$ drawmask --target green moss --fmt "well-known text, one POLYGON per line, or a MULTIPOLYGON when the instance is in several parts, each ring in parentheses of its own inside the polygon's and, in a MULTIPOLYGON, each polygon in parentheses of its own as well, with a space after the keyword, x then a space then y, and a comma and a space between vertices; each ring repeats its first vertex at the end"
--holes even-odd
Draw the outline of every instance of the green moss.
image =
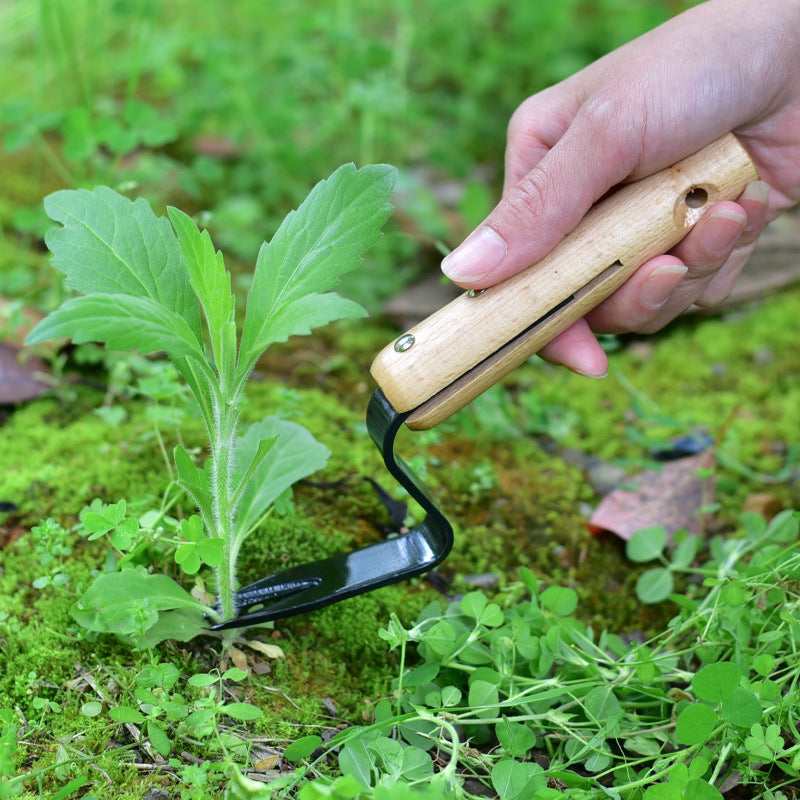
MULTIPOLYGON (((723 436, 725 454, 754 471, 775 471, 787 457, 769 444, 797 441, 793 427, 800 391, 793 369, 794 339, 783 332, 800 310, 800 292, 788 292, 738 319, 687 321, 648 341, 652 349, 626 348, 612 355, 611 378, 592 382, 538 362, 525 367, 509 379, 508 391, 428 433, 404 432, 397 440, 398 453, 415 463, 457 531, 455 544, 436 581, 451 595, 467 590, 463 575, 495 572, 501 594, 515 581, 520 564, 530 567, 544 585, 561 584, 578 590, 580 619, 600 631, 660 631, 673 610, 668 606, 644 607, 634 597, 638 570, 626 561, 620 541, 589 536, 583 519, 597 501, 583 474, 536 437, 543 432, 528 422, 544 406, 558 413, 559 446, 576 446, 593 455, 641 463, 646 453, 642 440, 664 438, 701 427, 723 436)), ((276 413, 307 426, 332 452, 327 466, 310 481, 294 488, 294 514, 270 517, 249 541, 240 563, 242 579, 248 581, 290 565, 377 541, 388 516, 365 476, 401 497, 365 429, 364 414, 371 389, 362 365, 389 337, 379 324, 345 329, 333 353, 333 341, 282 353, 283 369, 249 385, 246 421, 276 413)), ((79 714, 86 697, 76 679, 83 669, 106 684, 126 685, 151 656, 129 651, 111 637, 83 639, 67 613, 77 591, 104 559, 103 545, 79 545, 65 568, 73 579, 65 589, 34 591, 30 585, 40 570, 24 537, 5 549, 0 584, 0 634, 7 669, 0 679, 0 704, 32 713, 35 696, 58 697, 62 709, 30 736, 18 756, 31 770, 55 762, 54 733, 93 756, 115 785, 115 797, 141 797, 141 778, 116 747, 127 739, 105 717, 91 721, 79 714)), ((427 579, 416 579, 276 624, 274 631, 251 631, 247 636, 280 644, 287 657, 269 663, 270 674, 246 682, 246 697, 265 713, 249 730, 270 739, 289 740, 324 725, 368 719, 377 699, 387 694, 399 665, 377 633, 394 611, 408 624, 429 601, 442 596, 427 579), (336 706, 337 718, 332 721, 326 698, 336 706)), ((168 478, 164 462, 144 415, 144 403, 128 403, 129 420, 112 429, 92 413, 102 394, 78 386, 68 402, 45 398, 15 410, 0 431, 9 460, 2 497, 20 502, 23 528, 50 514, 70 523, 83 505, 96 496, 147 506, 157 501, 168 478)), ((153 656, 178 664, 184 676, 217 668, 225 657, 218 640, 206 638, 181 646, 165 643, 153 656)), ((760 485, 752 477, 723 464, 717 491, 728 519, 738 512, 745 495, 760 485)), ((200 426, 189 419, 180 434, 189 445, 203 444, 200 426)), ((768 487, 788 502, 797 501, 797 488, 790 483, 768 487)), ((198 758, 215 758, 204 744, 192 751, 198 758)), ((167 432, 169 449, 178 434, 167 432)))
MULTIPOLYGON (((156 503, 168 479, 167 468, 153 435, 152 427, 142 418, 142 404, 130 404, 131 417, 113 428, 92 412, 100 404, 103 396, 97 392, 78 387, 68 401, 62 402, 54 398, 43 398, 19 407, 2 428, 4 457, 3 498, 17 503, 23 520, 31 523, 48 516, 63 520, 75 517, 80 509, 97 496, 111 503, 123 497, 138 501, 156 503)), ((199 428, 193 429, 190 421, 183 432, 184 439, 199 438, 199 428)), ((174 446, 174 438, 167 433, 167 448, 174 446)))

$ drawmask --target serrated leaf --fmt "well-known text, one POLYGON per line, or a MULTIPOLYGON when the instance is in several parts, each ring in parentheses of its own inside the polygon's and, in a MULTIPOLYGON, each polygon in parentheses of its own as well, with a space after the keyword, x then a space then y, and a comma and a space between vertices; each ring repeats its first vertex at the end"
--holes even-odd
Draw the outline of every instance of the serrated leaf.
POLYGON ((75 343, 104 342, 109 349, 117 350, 137 349, 144 354, 164 350, 174 359, 185 355, 205 363, 205 357, 200 342, 182 317, 150 298, 105 294, 94 294, 70 299, 35 326, 26 339, 27 345, 56 338, 71 338, 75 343))
POLYGON ((175 234, 167 218, 157 217, 144 199, 132 201, 106 187, 98 187, 93 190, 65 190, 56 192, 45 198, 44 205, 49 217, 64 226, 49 231, 45 241, 53 256, 51 264, 65 274, 68 286, 85 295, 99 293, 118 294, 153 299, 185 320, 189 328, 199 337, 199 312, 175 234))
POLYGON ((235 487, 249 474, 247 485, 241 495, 236 514, 235 533, 236 547, 240 546, 245 536, 266 510, 282 493, 300 479, 316 471, 324 466, 331 452, 322 445, 302 426, 274 417, 269 417, 251 426, 236 442, 232 482, 235 487), (251 471, 250 467, 254 459, 259 456, 261 442, 266 439, 276 439, 257 467, 251 471))
POLYGON ((276 313, 267 320, 261 332, 261 337, 252 348, 260 354, 273 343, 287 341, 292 335, 309 335, 314 328, 323 326, 333 321, 340 319, 363 317, 367 315, 366 310, 358 304, 335 293, 331 292, 323 294, 314 293, 293 300, 279 308, 276 313))
POLYGON ((335 287, 343 275, 358 266, 362 255, 379 237, 380 229, 391 211, 390 200, 397 172, 387 165, 374 165, 358 170, 350 163, 339 168, 327 179, 318 183, 297 210, 287 216, 270 242, 264 244, 260 250, 248 299, 240 352, 241 356, 240 370, 248 371, 270 340, 268 329, 271 319, 285 306, 307 295, 322 294, 335 287))
POLYGON ((235 328, 232 330, 226 325, 234 319, 235 309, 235 300, 231 290, 231 277, 224 264, 222 253, 215 249, 208 231, 200 231, 190 217, 176 208, 168 207, 167 212, 177 237, 191 285, 200 301, 207 323, 217 364, 222 362, 221 354, 225 348, 222 342, 222 337, 233 333, 235 343, 235 328))
POLYGON ((208 477, 204 470, 198 468, 184 448, 176 445, 173 455, 179 484, 201 510, 206 517, 211 518, 212 514, 212 501, 208 477))

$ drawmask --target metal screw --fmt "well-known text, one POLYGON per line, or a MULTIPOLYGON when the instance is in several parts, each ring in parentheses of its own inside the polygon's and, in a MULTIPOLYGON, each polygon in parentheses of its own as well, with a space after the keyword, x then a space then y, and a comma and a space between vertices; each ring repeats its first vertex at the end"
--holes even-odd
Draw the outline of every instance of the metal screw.
POLYGON ((397 352, 404 352, 410 349, 413 345, 415 341, 414 335, 410 333, 406 333, 399 337, 394 344, 394 350, 397 352))
POLYGON ((467 297, 473 298, 477 297, 482 294, 485 290, 486 289, 470 289, 467 293, 467 297))

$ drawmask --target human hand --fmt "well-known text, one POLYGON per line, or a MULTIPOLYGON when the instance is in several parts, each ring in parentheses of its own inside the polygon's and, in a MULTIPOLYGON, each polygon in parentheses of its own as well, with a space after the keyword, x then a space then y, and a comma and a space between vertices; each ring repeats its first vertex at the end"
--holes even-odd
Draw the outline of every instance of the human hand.
POLYGON ((709 0, 602 58, 570 78, 525 100, 509 124, 503 197, 492 213, 442 264, 443 272, 465 288, 486 288, 538 261, 578 224, 593 203, 618 184, 646 177, 690 154, 732 129, 755 161, 763 180, 750 184, 738 201, 714 204, 687 237, 669 253, 647 261, 616 293, 541 350, 541 356, 589 376, 605 375, 608 360, 591 332, 656 331, 692 304, 715 305, 726 298, 767 222, 800 199, 800 0, 709 0))

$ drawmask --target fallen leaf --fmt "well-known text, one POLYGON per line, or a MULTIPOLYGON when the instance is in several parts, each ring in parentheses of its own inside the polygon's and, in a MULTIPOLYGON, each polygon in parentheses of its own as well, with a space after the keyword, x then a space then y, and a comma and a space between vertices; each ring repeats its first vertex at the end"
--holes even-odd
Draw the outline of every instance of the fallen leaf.
POLYGON ((648 470, 628 478, 627 482, 633 489, 617 488, 605 497, 590 519, 589 528, 594 533, 609 531, 628 541, 635 532, 649 527, 662 526, 670 538, 679 530, 685 529, 692 533, 701 533, 701 517, 696 514, 697 510, 710 502, 713 496, 713 478, 699 475, 699 471, 713 467, 713 452, 705 451, 695 455, 671 461, 660 470, 648 470))
POLYGON ((27 529, 18 524, 8 526, 0 525, 0 549, 1 549, 19 539, 25 534, 27 533, 27 529))
POLYGON ((280 755, 278 754, 274 754, 260 760, 253 764, 253 769, 261 771, 270 770, 274 769, 279 761, 280 755))
POLYGON ((0 343, 0 404, 14 404, 34 399, 44 394, 50 390, 52 386, 44 379, 51 374, 42 360, 37 357, 27 357, 23 360, 20 359, 20 349, 10 344, 0 343))
POLYGON ((769 521, 783 510, 784 506, 780 499, 770 493, 751 493, 746 499, 744 504, 743 511, 757 513, 769 521))
POLYGON ((248 664, 248 660, 246 654, 238 648, 234 646, 230 646, 228 652, 235 667, 249 674, 250 670, 248 664))
POLYGON ((237 641, 237 643, 248 647, 271 659, 284 658, 284 653, 282 649, 276 645, 267 644, 256 640, 246 640, 240 637, 237 641))

